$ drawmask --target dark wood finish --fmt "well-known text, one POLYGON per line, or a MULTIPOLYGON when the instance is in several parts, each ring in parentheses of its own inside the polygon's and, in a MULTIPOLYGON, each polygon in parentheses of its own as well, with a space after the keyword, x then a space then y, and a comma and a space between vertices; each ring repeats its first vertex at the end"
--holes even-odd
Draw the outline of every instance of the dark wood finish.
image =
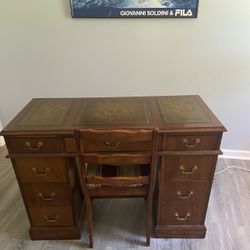
POLYGON ((23 192, 26 199, 29 202, 30 206, 70 206, 71 204, 71 188, 64 183, 23 183, 23 192))
POLYGON ((206 155, 167 155, 169 156, 164 156, 161 158, 163 166, 167 166, 165 171, 164 172, 164 179, 165 181, 169 180, 178 181, 185 181, 202 180, 206 180, 210 179, 212 172, 212 167, 215 160, 216 162, 217 156, 218 155, 210 155, 212 156, 206 155))
POLYGON ((205 225, 161 225, 157 225, 155 229, 157 232, 157 236, 161 238, 165 238, 167 234, 167 238, 204 238, 206 234, 206 229, 205 225))
POLYGON ((126 152, 127 153, 120 154, 122 153, 115 153, 117 154, 111 153, 112 154, 95 153, 89 154, 91 153, 84 153, 83 155, 86 161, 87 162, 91 164, 91 163, 100 164, 115 165, 119 164, 123 165, 134 164, 147 164, 151 162, 152 156, 150 153, 145 153, 143 154, 139 152, 137 153, 130 153, 130 154, 126 152))
MULTIPOLYGON (((93 248, 93 225, 91 200, 96 197, 109 198, 110 196, 121 197, 135 197, 134 186, 136 185, 137 189, 142 195, 140 196, 138 191, 137 196, 147 199, 147 212, 146 235, 146 246, 150 245, 150 237, 151 231, 153 192, 155 183, 155 179, 157 159, 158 131, 154 130, 117 130, 113 129, 107 130, 79 129, 74 131, 78 147, 78 172, 86 206, 86 212, 88 224, 89 242, 89 246, 93 248), (150 168, 149 174, 144 176, 125 176, 120 177, 88 175, 87 168, 92 166, 90 164, 104 165, 117 166, 126 168, 130 165, 141 165, 145 168, 146 163, 150 168), (87 145, 90 140, 99 144, 108 144, 108 151, 112 151, 108 154, 98 153, 100 147, 97 147, 97 152, 90 153, 87 145), (146 142, 152 147, 145 153, 135 153, 133 145, 138 145, 139 142, 146 142), (122 145, 127 142, 126 154, 118 152, 116 152, 120 145, 122 145)), ((107 147, 103 147, 101 151, 107 151, 107 147)))
POLYGON ((67 168, 66 163, 64 158, 54 157, 42 157, 41 155, 38 157, 17 157, 12 160, 15 161, 16 171, 19 177, 21 182, 67 182, 68 178, 67 173, 67 168))
POLYGON ((148 193, 148 187, 144 186, 146 187, 139 187, 141 188, 136 187, 132 188, 133 187, 116 187, 115 189, 111 187, 101 187, 98 189, 89 189, 90 196, 94 198, 102 198, 103 196, 113 198, 118 198, 122 197, 127 198, 129 192, 129 197, 143 197, 147 195, 148 193))
POLYGON ((74 224, 73 219, 72 208, 70 207, 45 207, 39 206, 41 207, 32 207, 28 210, 30 210, 31 218, 31 222, 33 226, 49 226, 47 227, 56 226, 73 226, 74 224))
POLYGON ((203 195, 207 193, 208 193, 209 184, 208 181, 177 181, 179 182, 173 181, 166 181, 163 186, 164 198, 162 202, 163 205, 168 204, 181 204, 183 205, 196 203, 194 204, 204 203, 206 198, 207 197, 203 195))
POLYGON ((50 152, 48 153, 57 152, 61 152, 63 149, 63 144, 60 140, 59 138, 47 138, 27 137, 15 137, 9 139, 10 150, 10 153, 41 153, 50 152))
POLYGON ((40 225, 36 227, 31 226, 31 227, 29 231, 31 239, 36 240, 56 240, 75 239, 80 239, 81 237, 81 231, 80 231, 78 226, 53 226, 47 227, 49 226, 44 227, 40 225))
POLYGON ((183 205, 163 205, 161 208, 159 223, 161 225, 201 225, 203 222, 203 205, 185 205, 181 204, 183 205))
MULTIPOLYGON (((158 158, 157 181, 154 195, 155 217, 155 237, 205 237, 206 228, 204 224, 217 157, 221 153, 220 148, 222 133, 226 131, 224 127, 199 96, 162 96, 158 97, 130 97, 108 98, 44 98, 34 99, 0 132, 4 137, 24 201, 31 224, 30 234, 32 239, 67 239, 80 238, 83 220, 84 208, 80 185, 76 174, 76 165, 75 160, 77 149, 74 133, 75 129, 88 129, 107 130, 101 142, 93 141, 94 137, 101 139, 100 134, 90 138, 84 146, 87 153, 108 154, 112 152, 124 154, 128 152, 142 155, 152 147, 150 140, 134 141, 131 146, 130 140, 121 144, 115 137, 109 138, 108 130, 128 130, 132 133, 128 140, 136 139, 135 130, 159 129, 158 147, 158 158), (52 212, 51 207, 60 210, 68 209, 70 215, 63 223, 54 226, 49 223, 45 226, 40 213, 45 210, 52 212), (177 209, 190 208, 196 215, 195 219, 176 224, 172 213, 177 209), (48 201, 37 200, 36 192, 40 192, 41 187, 48 199, 53 191, 55 186, 60 190, 56 200, 48 201), (195 195, 191 195, 191 199, 175 199, 176 191, 182 191, 184 196, 189 194, 190 188, 195 189, 195 195), (34 217, 37 224, 33 225, 34 217)), ((90 189, 91 197, 100 198, 105 194, 110 197, 126 197, 128 187, 116 187, 116 191, 111 187, 103 187, 96 191, 90 189)), ((147 188, 129 188, 130 194, 135 197, 147 196, 147 188)), ((178 210, 182 217, 187 210, 178 210)), ((101 161, 110 159, 101 157, 101 161)))
POLYGON ((142 130, 142 135, 138 134, 138 131, 134 131, 132 130, 127 132, 126 137, 125 137, 121 130, 117 130, 113 135, 109 130, 101 130, 101 132, 94 130, 89 130, 85 136, 85 140, 81 142, 81 147, 84 152, 88 152, 95 151, 93 152, 104 151, 127 151, 150 150, 152 147, 152 142, 149 134, 147 130, 142 130))
POLYGON ((163 150, 169 150, 167 151, 177 150, 181 151, 188 150, 210 150, 217 149, 218 143, 218 135, 216 134, 206 135, 198 134, 196 135, 177 135, 179 136, 174 135, 174 136, 170 135, 165 136, 165 140, 163 143, 163 150))

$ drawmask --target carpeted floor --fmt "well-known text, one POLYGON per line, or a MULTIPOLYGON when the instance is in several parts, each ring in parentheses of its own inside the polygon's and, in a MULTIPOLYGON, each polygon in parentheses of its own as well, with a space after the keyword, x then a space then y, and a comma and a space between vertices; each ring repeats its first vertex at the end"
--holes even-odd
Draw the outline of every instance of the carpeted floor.
MULTIPOLYGON (((206 219, 207 234, 205 239, 160 239, 152 238, 150 247, 148 248, 143 246, 145 239, 145 203, 143 199, 94 200, 94 249, 109 250, 135 249, 180 250, 240 250, 246 250, 250 249, 249 238, 250 240, 250 173, 239 169, 228 169, 228 170, 215 176, 206 219)), ((56 249, 71 250, 87 248, 87 243, 86 228, 84 228, 82 239, 73 241, 31 241, 28 233, 29 227, 29 223, 10 160, 5 158, 7 152, 5 147, 0 147, 0 250, 29 249, 29 250, 50 249, 48 250, 56 249)), ((250 169, 250 161, 244 161, 224 159, 219 159, 217 166, 217 171, 232 165, 250 169)))

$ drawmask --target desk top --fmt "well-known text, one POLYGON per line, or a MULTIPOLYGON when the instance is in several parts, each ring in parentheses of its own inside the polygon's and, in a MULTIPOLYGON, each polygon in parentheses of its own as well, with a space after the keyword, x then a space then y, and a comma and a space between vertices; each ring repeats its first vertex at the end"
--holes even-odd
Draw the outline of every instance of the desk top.
POLYGON ((25 133, 58 133, 67 134, 72 133, 75 128, 153 128, 157 128, 161 131, 172 132, 180 131, 187 132, 200 130, 209 132, 216 131, 227 131, 220 122, 198 95, 190 96, 166 96, 144 97, 123 97, 101 98, 40 98, 32 99, 25 107, 1 132, 2 135, 25 133))

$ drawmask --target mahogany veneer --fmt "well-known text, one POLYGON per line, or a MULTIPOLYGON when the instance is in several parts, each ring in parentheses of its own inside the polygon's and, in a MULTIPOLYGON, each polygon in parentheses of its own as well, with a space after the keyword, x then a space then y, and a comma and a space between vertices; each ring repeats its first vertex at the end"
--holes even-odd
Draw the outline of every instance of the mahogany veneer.
MULTIPOLYGON (((218 154, 220 154, 220 144, 223 132, 227 131, 199 96, 163 96, 158 97, 90 98, 46 98, 34 99, 0 132, 4 137, 13 165, 29 218, 31 226, 30 233, 32 239, 67 239, 80 238, 82 228, 84 211, 79 183, 76 171, 76 144, 73 133, 76 128, 92 128, 105 129, 134 128, 145 129, 154 128, 159 130, 157 182, 154 194, 155 222, 154 232, 156 237, 205 237, 206 229, 204 222, 218 154)), ((141 152, 148 150, 151 146, 144 142, 138 142, 132 146, 120 145, 115 150, 122 152, 130 151, 141 152)), ((91 141, 85 145, 89 152, 100 151, 111 151, 110 145, 102 144, 91 141)))

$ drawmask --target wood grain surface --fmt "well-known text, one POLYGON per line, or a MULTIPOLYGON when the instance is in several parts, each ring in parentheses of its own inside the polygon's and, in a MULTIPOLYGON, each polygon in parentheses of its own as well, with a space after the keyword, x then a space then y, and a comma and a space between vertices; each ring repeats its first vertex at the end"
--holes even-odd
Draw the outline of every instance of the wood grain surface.
MULTIPOLYGON (((151 239, 151 246, 147 248, 143 246, 145 238, 144 234, 145 228, 145 208, 146 202, 142 199, 129 199, 95 200, 93 204, 94 206, 94 232, 95 242, 94 249, 104 249, 109 250, 130 249, 182 250, 186 249, 195 250, 246 250, 250 249, 249 245, 250 231, 250 173, 236 169, 230 169, 220 174, 215 175, 206 219, 207 233, 205 239, 151 239)), ((18 186, 10 160, 5 158, 7 151, 5 147, 0 147, 0 250, 29 249, 61 249, 66 250, 87 249, 87 242, 86 225, 84 228, 81 241, 77 240, 73 241, 31 241, 28 233, 29 227, 29 223, 18 186)), ((219 159, 217 165, 216 171, 220 170, 232 165, 250 169, 250 161, 244 161, 225 159, 219 159)))

